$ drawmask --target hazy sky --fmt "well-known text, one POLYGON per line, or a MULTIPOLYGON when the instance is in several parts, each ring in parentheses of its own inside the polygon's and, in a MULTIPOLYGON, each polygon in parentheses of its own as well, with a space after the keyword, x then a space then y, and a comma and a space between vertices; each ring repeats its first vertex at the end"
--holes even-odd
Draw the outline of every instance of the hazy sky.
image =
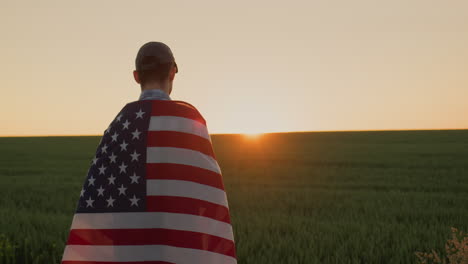
POLYGON ((121 108, 128 102, 137 100, 141 89, 133 80, 134 59, 139 47, 149 41, 163 41, 171 47, 179 67, 171 97, 177 100, 184 100, 196 106, 205 118, 211 133, 336 130, 415 129, 468 128, 468 1, 417 1, 413 0, 369 1, 117 1, 0 1, 0 90, 0 135, 52 135, 101 134, 121 108))

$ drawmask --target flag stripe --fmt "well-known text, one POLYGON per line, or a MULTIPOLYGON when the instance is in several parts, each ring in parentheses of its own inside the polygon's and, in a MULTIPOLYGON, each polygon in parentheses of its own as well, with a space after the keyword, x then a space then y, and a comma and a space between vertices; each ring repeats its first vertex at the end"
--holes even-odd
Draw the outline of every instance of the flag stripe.
POLYGON ((160 101, 160 102, 152 104, 152 111, 151 116, 175 116, 182 117, 194 120, 202 124, 207 125, 204 119, 198 111, 194 107, 189 104, 184 102, 172 101, 160 101))
POLYGON ((192 119, 182 117, 172 116, 151 116, 149 126, 149 131, 173 131, 187 133, 199 136, 204 138, 210 140, 210 137, 207 128, 204 124, 199 122, 192 119))
POLYGON ((154 196, 172 196, 185 197, 189 198, 198 199, 228 207, 227 199, 226 194, 223 190, 202 184, 192 182, 188 181, 172 180, 147 180, 147 195, 154 196))
POLYGON ((112 229, 71 229, 67 245, 74 245, 165 245, 203 250, 214 252, 234 257, 234 242, 220 237, 198 232, 156 228, 152 229, 120 229, 116 230, 112 229))
POLYGON ((221 175, 210 170, 200 168, 188 165, 168 163, 147 163, 146 166, 147 179, 169 179, 190 181, 211 186, 217 188, 224 190, 224 186, 221 175))
POLYGON ((85 261, 89 260, 94 261, 123 262, 133 262, 149 260, 156 261, 165 261, 180 264, 192 264, 196 263, 211 264, 236 264, 237 262, 235 258, 225 255, 209 251, 186 248, 181 248, 163 245, 126 246, 97 246, 75 245, 67 245, 65 249, 64 258, 63 260, 85 261))
POLYGON ((165 196, 147 196, 147 210, 151 212, 165 212, 187 214, 202 216, 228 223, 230 223, 229 211, 227 207, 205 201, 197 199, 183 197, 165 196))
POLYGON ((182 148, 164 147, 147 147, 147 163, 172 163, 179 164, 188 165, 210 170, 215 172, 221 174, 220 169, 215 159, 210 156, 204 154, 197 151, 182 148))
POLYGON ((197 151, 215 158, 211 143, 210 141, 202 137, 196 135, 185 133, 173 131, 148 131, 148 139, 147 143, 148 147, 169 147, 182 148, 189 149, 197 151))
POLYGON ((75 214, 72 224, 71 229, 116 229, 161 228, 199 232, 203 232, 212 235, 221 237, 230 240, 234 241, 232 227, 230 224, 201 216, 175 213, 153 212, 126 212, 124 213, 107 213, 103 214, 87 213, 83 213, 75 214))

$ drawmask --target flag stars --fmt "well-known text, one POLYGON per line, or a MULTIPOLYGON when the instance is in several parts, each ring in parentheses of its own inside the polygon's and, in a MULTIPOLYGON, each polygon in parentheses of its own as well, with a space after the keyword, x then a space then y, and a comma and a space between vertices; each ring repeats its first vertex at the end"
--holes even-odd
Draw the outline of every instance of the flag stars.
POLYGON ((101 153, 106 153, 108 146, 106 144, 102 147, 101 148, 101 153))
POLYGON ((115 141, 116 143, 118 135, 115 131, 114 134, 110 137, 112 138, 112 142, 114 142, 115 141))
POLYGON ((131 162, 132 161, 137 161, 138 163, 138 157, 142 154, 137 153, 136 150, 135 150, 133 154, 130 154, 130 155, 132 158, 131 162))
POLYGON ((98 196, 104 196, 104 190, 106 189, 102 188, 102 187, 101 185, 99 189, 97 189, 98 193, 98 196))
POLYGON ((101 164, 101 167, 97 169, 99 169, 99 174, 102 175, 100 174, 105 174, 106 167, 104 167, 104 164, 101 164))
POLYGON ((125 164, 123 161, 122 163, 119 167, 120 171, 120 173, 126 173, 126 168, 129 166, 125 165, 125 164))
POLYGON ((136 119, 141 118, 143 119, 143 114, 146 112, 143 112, 140 108, 139 112, 134 113, 136 114, 136 119))
POLYGON ((138 201, 141 199, 137 198, 135 197, 137 196, 133 195, 133 198, 128 199, 131 201, 131 206, 134 206, 132 205, 138 206, 138 201))
MULTIPOLYGON (((111 129, 111 125, 110 124, 106 130, 105 130, 104 134, 109 133, 111 129)), ((102 141, 102 138, 101 139, 102 141)))
POLYGON ((138 184, 138 180, 140 177, 141 176, 137 176, 135 172, 131 177, 130 175, 131 183, 131 184, 134 183, 138 184))
POLYGON ((114 204, 115 199, 113 199, 111 195, 110 195, 109 199, 107 199, 106 198, 107 204, 108 202, 107 207, 113 207, 113 202, 114 204))
POLYGON ((120 143, 121 151, 127 150, 128 143, 124 142, 126 141, 124 139, 121 145, 120 143))
POLYGON ((122 184, 121 187, 117 188, 119 191, 119 195, 123 195, 122 194, 125 196, 126 195, 125 192, 127 188, 122 184))
POLYGON ((115 184, 115 179, 117 178, 112 175, 114 174, 111 174, 111 176, 107 178, 109 182, 109 186, 111 184, 115 184))
POLYGON ((91 156, 92 161, 88 176, 84 184, 80 190, 80 200, 78 212, 94 213, 102 210, 105 212, 120 210, 127 211, 135 211, 145 206, 145 193, 139 193, 146 188, 144 184, 145 182, 144 169, 139 163, 145 161, 146 141, 145 143, 146 132, 143 128, 145 120, 150 116, 151 112, 139 106, 128 111, 123 111, 118 114, 113 121, 107 128, 94 156, 91 156))
POLYGON ((94 183, 96 179, 91 175, 91 176, 88 180, 89 184, 88 182, 88 186, 93 185, 94 187, 94 183))
POLYGON ((133 136, 132 140, 133 139, 139 139, 139 135, 141 134, 140 130, 139 132, 137 128, 135 131, 131 133, 133 136))
POLYGON ((118 122, 120 122, 122 117, 122 114, 119 114, 116 118, 115 120, 118 122))
POLYGON ((91 199, 91 195, 86 202, 87 203, 86 207, 93 207, 93 202, 95 201, 91 199))
POLYGON ((128 129, 128 128, 130 124, 131 123, 127 120, 121 125, 123 125, 123 129, 128 129))
POLYGON ((110 162, 111 163, 116 163, 116 159, 117 157, 112 151, 111 156, 109 156, 110 162))

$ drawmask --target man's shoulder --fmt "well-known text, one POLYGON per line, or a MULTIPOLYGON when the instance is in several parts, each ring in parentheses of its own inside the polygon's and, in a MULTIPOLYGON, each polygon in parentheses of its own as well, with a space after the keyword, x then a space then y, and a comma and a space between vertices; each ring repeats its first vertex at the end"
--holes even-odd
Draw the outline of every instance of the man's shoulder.
POLYGON ((138 101, 133 101, 126 104, 126 106, 134 105, 149 104, 155 104, 163 106, 175 105, 181 107, 185 107, 197 110, 198 111, 196 107, 189 103, 185 101, 177 100, 136 100, 138 101))
POLYGON ((193 109, 199 111, 196 108, 196 107, 189 103, 184 101, 177 101, 173 100, 175 101, 171 101, 183 107, 185 107, 193 109))
POLYGON ((193 119, 202 123, 206 125, 206 122, 202 115, 195 106, 187 102, 178 100, 174 100, 172 101, 175 107, 173 108, 175 113, 176 112, 183 115, 181 116, 193 119))
POLYGON ((206 122, 202 115, 195 106, 185 101, 177 100, 141 100, 141 101, 128 102, 124 108, 134 108, 140 106, 145 105, 151 109, 152 115, 159 116, 176 116, 188 118, 193 119, 202 123, 206 125, 206 122))

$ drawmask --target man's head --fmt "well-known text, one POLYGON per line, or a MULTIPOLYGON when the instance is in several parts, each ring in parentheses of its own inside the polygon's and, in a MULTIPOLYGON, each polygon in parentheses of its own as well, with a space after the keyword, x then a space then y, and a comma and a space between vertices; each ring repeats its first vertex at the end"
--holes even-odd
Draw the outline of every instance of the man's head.
POLYGON ((172 90, 172 85, 175 75, 178 71, 178 68, 171 50, 168 46, 161 42, 148 42, 142 46, 139 50, 135 60, 135 65, 136 69, 133 73, 136 82, 140 84, 142 90, 149 89, 160 89, 165 90, 169 95, 172 90))

